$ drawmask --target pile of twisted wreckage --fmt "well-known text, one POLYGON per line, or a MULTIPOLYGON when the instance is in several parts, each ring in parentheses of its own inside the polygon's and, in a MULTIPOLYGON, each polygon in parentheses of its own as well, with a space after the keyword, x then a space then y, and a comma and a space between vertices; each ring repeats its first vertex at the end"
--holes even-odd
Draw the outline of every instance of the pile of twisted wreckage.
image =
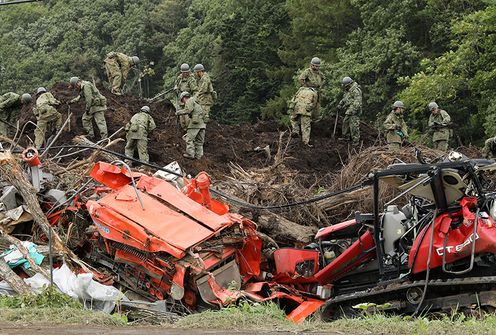
POLYGON ((0 262, 3 293, 36 291, 51 281, 62 291, 109 312, 118 300, 125 306, 181 315, 205 309, 230 305, 244 298, 258 302, 274 300, 286 311, 290 320, 300 322, 317 311, 327 320, 342 316, 353 316, 360 304, 392 312, 415 313, 421 310, 446 310, 453 308, 492 307, 496 282, 496 194, 493 181, 488 177, 496 168, 492 160, 471 160, 455 152, 435 163, 394 164, 380 171, 372 171, 359 188, 370 189, 373 201, 373 213, 355 213, 354 219, 319 230, 313 243, 301 248, 276 248, 265 244, 255 222, 230 210, 227 204, 211 197, 209 175, 203 171, 195 177, 186 176, 176 162, 162 168, 134 171, 117 157, 107 153, 106 162, 101 161, 91 165, 88 173, 71 173, 71 180, 60 180, 62 168, 40 156, 34 148, 28 148, 18 155, 7 152, 0 154, 0 172, 3 180, 2 189, 1 235, 6 244, 0 262), (385 184, 394 186, 399 193, 387 203, 381 202, 379 189, 385 184))

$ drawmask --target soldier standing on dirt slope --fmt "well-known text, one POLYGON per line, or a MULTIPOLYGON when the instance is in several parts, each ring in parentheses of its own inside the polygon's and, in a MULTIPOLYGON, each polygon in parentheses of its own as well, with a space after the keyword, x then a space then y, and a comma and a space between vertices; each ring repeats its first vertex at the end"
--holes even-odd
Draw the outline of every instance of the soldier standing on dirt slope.
POLYGON ((396 101, 393 105, 393 109, 388 116, 385 121, 383 125, 387 132, 386 137, 387 142, 390 150, 398 149, 401 147, 403 140, 408 137, 408 129, 406 123, 403 118, 403 113, 405 108, 402 101, 396 101))
POLYGON ((88 81, 84 81, 77 77, 70 77, 70 86, 77 89, 80 94, 69 102, 71 104, 79 101, 82 96, 85 100, 85 112, 82 116, 82 121, 83 127, 87 133, 87 138, 94 139, 94 133, 92 121, 94 118, 100 133, 101 139, 108 138, 107 127, 104 112, 107 110, 106 99, 99 91, 94 84, 88 81))
POLYGON ((32 100, 31 94, 25 93, 21 96, 13 92, 9 92, 0 96, 0 135, 4 136, 9 137, 13 134, 18 120, 20 116, 20 111, 23 105, 29 104, 32 100))
POLYGON ((309 147, 314 147, 310 142, 312 112, 318 102, 318 93, 314 88, 308 87, 301 87, 290 102, 289 109, 290 118, 293 134, 300 135, 300 127, 301 129, 302 142, 309 147))
POLYGON ((189 92, 182 92, 180 96, 180 102, 183 107, 183 109, 176 111, 176 116, 187 115, 189 120, 188 121, 187 132, 184 137, 186 142, 186 152, 183 156, 190 159, 201 159, 203 155, 203 146, 205 138, 205 131, 206 125, 204 121, 204 113, 202 108, 195 100, 189 92))
POLYGON ((128 75, 129 71, 132 66, 136 66, 140 61, 137 56, 128 56, 122 53, 116 52, 111 52, 107 54, 104 63, 108 79, 111 86, 111 93, 118 95, 122 95, 122 88, 124 85, 128 75))
MULTIPOLYGON (((150 106, 143 106, 138 113, 136 113, 126 125, 125 127, 127 143, 125 149, 125 155, 129 157, 134 157, 134 153, 137 148, 138 151, 139 159, 144 162, 148 163, 149 161, 148 149, 147 149, 149 133, 155 129, 156 125, 153 118, 150 114, 150 106)), ((130 159, 125 161, 130 165, 131 165, 130 159)))
POLYGON ((35 138, 34 143, 36 148, 40 149, 43 144, 45 140, 45 136, 48 128, 54 126, 56 131, 59 131, 62 125, 62 116, 57 110, 54 106, 60 105, 60 101, 54 98, 54 96, 43 87, 39 87, 36 94, 37 98, 35 108, 33 108, 33 113, 37 119, 37 126, 34 132, 35 138))
POLYGON ((496 158, 496 137, 493 137, 486 140, 485 143, 483 150, 483 153, 486 158, 491 159, 496 158))
POLYGON ((194 67, 194 71, 197 78, 197 90, 196 95, 192 95, 195 97, 196 101, 201 107, 203 111, 204 115, 204 120, 207 124, 210 119, 210 109, 214 102, 217 98, 217 93, 214 91, 212 83, 208 73, 205 70, 204 66, 201 64, 196 64, 194 67))
MULTIPOLYGON (((182 92, 188 92, 193 95, 195 95, 198 89, 197 82, 193 75, 190 71, 190 68, 188 64, 184 63, 180 67, 181 72, 176 79, 174 86, 174 91, 176 95, 176 109, 179 109, 179 97, 182 92)), ((179 123, 183 131, 187 131, 189 119, 187 115, 180 115, 179 118, 179 123)))
POLYGON ((342 126, 342 134, 345 140, 351 140, 353 146, 358 146, 360 141, 360 117, 362 113, 362 92, 359 85, 349 77, 347 76, 342 79, 342 86, 345 92, 343 98, 339 103, 337 108, 345 111, 345 115, 342 126))
POLYGON ((313 122, 319 121, 321 117, 320 115, 321 89, 325 82, 325 78, 324 74, 320 70, 321 60, 317 57, 313 57, 310 63, 310 67, 304 70, 300 75, 298 79, 300 83, 301 87, 305 87, 312 88, 318 93, 317 102, 311 112, 313 122))
POLYGON ((431 114, 429 118, 428 125, 432 134, 433 148, 444 151, 448 151, 448 145, 450 137, 450 131, 449 127, 451 120, 450 115, 446 111, 439 109, 437 102, 432 102, 428 104, 428 109, 430 110, 431 114))

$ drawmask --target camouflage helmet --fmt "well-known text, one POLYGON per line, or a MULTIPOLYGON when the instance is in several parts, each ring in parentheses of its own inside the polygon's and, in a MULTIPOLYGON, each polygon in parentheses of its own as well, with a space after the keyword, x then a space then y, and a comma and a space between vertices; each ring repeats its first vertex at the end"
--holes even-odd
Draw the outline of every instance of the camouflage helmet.
POLYGON ((429 112, 430 111, 432 111, 438 108, 439 107, 437 103, 433 101, 434 102, 430 102, 428 105, 429 112))
POLYGON ((316 57, 314 57, 310 60, 312 61, 310 62, 312 65, 319 66, 321 65, 321 61, 320 58, 316 57))
POLYGON ((148 113, 150 113, 150 107, 145 105, 146 106, 142 106, 140 110, 140 111, 148 113))
POLYGON ((347 76, 343 78, 342 81, 342 85, 345 86, 349 85, 349 84, 353 83, 353 81, 351 77, 347 76))
POLYGON ((405 108, 404 104, 403 102, 398 100, 399 101, 395 101, 393 104, 393 109, 400 108, 405 108))
POLYGON ((134 66, 135 65, 136 65, 140 63, 140 61, 139 57, 136 56, 132 56, 131 58, 134 66))
POLYGON ((185 91, 181 93, 179 97, 180 102, 184 97, 191 97, 191 94, 189 92, 185 91))
POLYGON ((181 63, 180 70, 182 73, 189 72, 190 70, 190 68, 188 64, 187 63, 183 63, 182 65, 181 63))
POLYGON ((196 64, 194 67, 194 71, 197 72, 201 71, 205 71, 205 69, 203 65, 201 64, 196 64))
POLYGON ((32 96, 28 93, 23 93, 21 97, 21 101, 23 104, 27 104, 31 102, 32 100, 32 96))
POLYGON ((46 88, 42 87, 39 87, 37 90, 36 94, 39 95, 39 94, 47 92, 46 88))
POLYGON ((71 77, 70 80, 70 84, 71 86, 75 86, 77 83, 78 82, 80 81, 79 77, 73 76, 75 77, 71 77))

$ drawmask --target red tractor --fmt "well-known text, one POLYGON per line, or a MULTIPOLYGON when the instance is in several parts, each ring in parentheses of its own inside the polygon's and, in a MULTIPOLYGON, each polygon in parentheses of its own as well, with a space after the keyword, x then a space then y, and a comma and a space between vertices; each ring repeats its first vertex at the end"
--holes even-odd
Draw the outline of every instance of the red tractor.
POLYGON ((315 241, 304 250, 281 249, 274 252, 273 261, 274 280, 290 283, 315 294, 329 293, 330 297, 321 310, 323 318, 328 320, 343 316, 354 316, 357 312, 356 305, 368 305, 385 311, 409 313, 457 308, 487 307, 496 308, 496 206, 494 186, 485 176, 496 168, 494 161, 480 160, 469 160, 453 154, 451 160, 434 164, 395 164, 384 170, 372 172, 367 180, 372 189, 374 211, 370 214, 356 213, 354 219, 320 230, 315 241), (396 186, 400 193, 380 208, 379 190, 385 183, 396 186), (396 204, 401 198, 404 202, 401 208, 396 204))

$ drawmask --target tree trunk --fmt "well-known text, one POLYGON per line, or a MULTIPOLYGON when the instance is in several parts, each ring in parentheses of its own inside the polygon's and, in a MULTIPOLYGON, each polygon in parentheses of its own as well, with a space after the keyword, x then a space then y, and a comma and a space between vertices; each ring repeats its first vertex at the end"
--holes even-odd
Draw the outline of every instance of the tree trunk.
POLYGON ((311 242, 317 230, 315 227, 304 226, 291 221, 283 217, 268 211, 262 211, 259 216, 255 219, 261 231, 276 241, 278 244, 283 245, 306 244, 311 242))
POLYGON ((30 287, 10 268, 3 258, 0 258, 0 277, 8 283, 11 287, 15 291, 20 294, 26 294, 31 292, 30 287))

